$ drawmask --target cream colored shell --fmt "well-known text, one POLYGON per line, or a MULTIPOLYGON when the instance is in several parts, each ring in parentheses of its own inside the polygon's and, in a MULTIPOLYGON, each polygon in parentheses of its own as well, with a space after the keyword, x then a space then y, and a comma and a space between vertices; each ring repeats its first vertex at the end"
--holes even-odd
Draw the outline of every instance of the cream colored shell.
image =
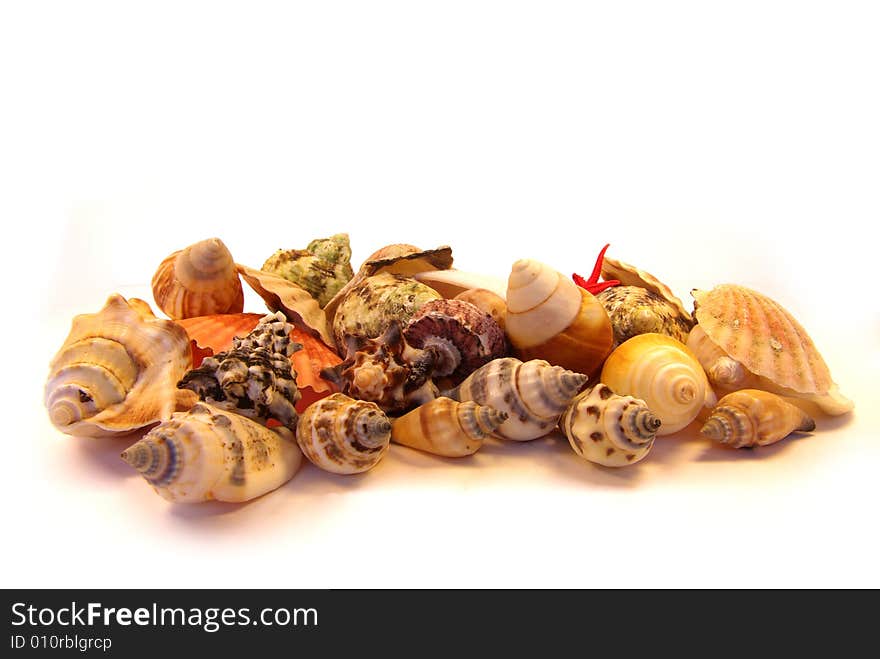
POLYGON ((484 440, 494 432, 507 418, 507 413, 486 406, 482 406, 472 401, 458 402, 446 397, 440 397, 422 405, 393 422, 391 438, 393 442, 445 457, 459 457, 474 454, 482 445, 484 440))
POLYGON ((629 395, 645 401, 649 408, 661 419, 662 424, 656 435, 668 435, 682 429, 693 421, 704 407, 713 405, 716 399, 701 365, 691 351, 681 342, 662 334, 650 333, 635 336, 617 347, 606 360, 599 379, 621 395, 629 395))
POLYGON ((153 429, 141 440, 122 453, 122 459, 140 473, 162 497, 170 501, 189 503, 208 501, 244 502, 276 489, 294 476, 302 461, 302 455, 289 428, 280 427, 272 430, 240 415, 224 411, 204 403, 198 403, 187 412, 174 414, 172 418, 153 429))
POLYGON ((725 395, 717 404, 701 429, 701 434, 711 440, 737 448, 768 445, 777 442, 795 431, 811 431, 815 429, 815 421, 800 409, 775 394, 755 389, 745 389, 725 395))
POLYGON ((175 385, 192 364, 189 338, 184 330, 174 322, 155 318, 146 303, 135 298, 129 301, 119 295, 111 295, 102 311, 75 316, 69 335, 50 364, 50 373, 44 391, 44 401, 53 425, 62 432, 73 435, 101 436, 124 434, 158 421, 169 419, 175 410, 188 408, 197 398, 192 392, 178 390, 175 385))

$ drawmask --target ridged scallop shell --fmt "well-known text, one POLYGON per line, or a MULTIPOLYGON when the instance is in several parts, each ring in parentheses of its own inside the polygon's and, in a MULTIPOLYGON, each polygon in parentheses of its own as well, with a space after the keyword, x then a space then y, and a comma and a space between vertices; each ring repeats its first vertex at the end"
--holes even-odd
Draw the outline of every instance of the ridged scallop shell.
POLYGON ((503 331, 491 316, 469 303, 461 300, 430 300, 420 307, 404 328, 404 337, 411 346, 421 349, 434 348, 438 357, 434 365, 434 375, 439 376, 450 376, 459 381, 490 360, 507 355, 507 342, 503 331))
POLYGON ((591 294, 576 285, 561 273, 535 260, 523 259, 514 263, 508 282, 507 301, 506 332, 514 348, 523 359, 543 359, 552 364, 581 373, 591 374, 599 367, 612 349, 613 341, 613 328, 603 305, 591 294))
POLYGON ((391 434, 391 423, 383 411, 374 403, 356 400, 339 393, 335 393, 309 406, 301 416, 297 428, 297 441, 304 454, 313 464, 326 471, 341 474, 354 474, 369 470, 379 462, 388 450, 391 434))
POLYGON ((673 294, 670 288, 651 274, 624 262, 605 256, 602 261, 601 274, 604 280, 618 280, 624 286, 633 286, 642 288, 659 296, 673 306, 676 310, 678 315, 689 325, 693 326, 693 319, 691 315, 685 308, 681 300, 673 294))
POLYGON ((495 432, 508 416, 505 412, 486 406, 482 406, 472 401, 459 402, 446 397, 440 397, 423 405, 393 421, 391 438, 393 442, 430 453, 446 457, 459 457, 471 455, 481 448, 484 440, 495 432))
POLYGON ((213 238, 193 244, 172 254, 163 260, 152 279, 152 291, 158 307, 172 319, 180 319, 222 313, 240 313, 243 309, 243 290, 232 255, 220 239, 213 238))
POLYGON ((737 448, 768 445, 777 442, 795 431, 811 431, 815 429, 815 421, 803 411, 775 394, 759 390, 745 389, 724 396, 713 410, 700 431, 702 435, 713 441, 737 448))
POLYGON ((587 379, 586 375, 570 371, 542 360, 521 361, 515 358, 503 358, 493 360, 473 373, 461 384, 444 395, 459 401, 473 401, 481 405, 489 406, 507 414, 508 418, 498 427, 494 434, 503 439, 526 441, 541 437, 551 432, 573 397, 577 394, 587 379))
POLYGON ((174 414, 171 419, 154 428, 142 439, 122 453, 122 459, 140 473, 159 495, 170 501, 192 503, 214 500, 230 502, 245 502, 273 490, 290 480, 300 467, 303 458, 290 429, 281 427, 271 430, 251 420, 234 413, 224 411, 204 403, 198 403, 187 412, 174 414))
POLYGON ((668 335, 684 343, 692 326, 692 321, 689 315, 683 316, 677 307, 656 293, 641 287, 625 285, 619 285, 599 292, 596 297, 604 306, 613 326, 615 346, 639 334, 648 333, 659 333, 668 335))
MULTIPOLYGON (((778 303, 763 294, 739 285, 725 284, 708 291, 691 291, 696 303, 695 316, 706 337, 730 358, 738 362, 750 373, 762 379, 763 383, 747 379, 740 383, 782 394, 804 398, 816 402, 828 414, 843 414, 853 409, 853 403, 841 395, 824 360, 806 331, 790 313, 778 303)), ((708 364, 712 357, 704 356, 701 361, 708 364)), ((713 373, 714 364, 710 363, 706 370, 713 373)))
POLYGON ((636 335, 617 347, 607 359, 601 373, 600 380, 620 395, 629 395, 644 401, 650 409, 663 422, 656 435, 668 435, 682 429, 693 421, 704 407, 713 405, 716 399, 701 365, 697 359, 684 344, 668 336, 654 333, 636 335))
POLYGON ((189 392, 177 392, 176 383, 191 365, 191 348, 186 332, 172 321, 155 318, 145 302, 133 298, 130 302, 119 295, 111 295, 102 310, 94 314, 83 314, 74 318, 70 333, 50 364, 50 374, 45 387, 45 404, 52 422, 60 431, 74 435, 101 436, 126 433, 170 417, 172 413, 193 403, 196 398, 189 392))
POLYGON ((645 402, 631 396, 617 396, 607 385, 599 383, 577 395, 571 402, 560 420, 560 428, 566 436, 575 452, 588 461, 608 467, 621 467, 634 464, 644 458, 652 448, 657 431, 661 425, 661 421, 648 407, 645 402))
POLYGON ((354 274, 350 263, 351 253, 348 234, 337 234, 329 238, 312 240, 304 250, 292 249, 277 251, 265 261, 261 270, 280 276, 298 285, 307 291, 314 297, 321 307, 325 306, 344 285, 353 278, 354 274))

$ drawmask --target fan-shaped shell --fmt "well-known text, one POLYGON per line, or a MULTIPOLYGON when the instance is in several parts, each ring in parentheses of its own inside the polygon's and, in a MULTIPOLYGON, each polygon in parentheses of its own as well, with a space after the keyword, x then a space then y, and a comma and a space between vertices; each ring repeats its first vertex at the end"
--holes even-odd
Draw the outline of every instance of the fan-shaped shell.
POLYGON ((198 403, 187 412, 174 414, 171 419, 154 428, 141 440, 122 453, 123 460, 139 472, 162 497, 170 501, 190 503, 212 500, 240 502, 252 499, 275 489, 292 478, 300 467, 302 455, 290 430, 282 427, 272 430, 237 414, 221 410, 204 403, 198 403))
POLYGON ((243 309, 243 290, 231 253, 220 239, 213 238, 193 244, 172 254, 163 260, 152 279, 152 291, 158 307, 173 320, 220 313, 240 313, 243 309))
POLYGON ((481 405, 489 406, 507 414, 507 418, 494 433, 500 438, 521 441, 531 440, 544 436, 552 431, 571 400, 586 382, 588 376, 554 366, 543 360, 533 360, 523 362, 515 358, 501 358, 492 361, 472 373, 464 382, 444 395, 459 401, 473 401, 481 405))
POLYGON ((143 301, 134 299, 130 302, 119 295, 111 295, 101 312, 75 316, 69 335, 50 364, 50 374, 45 387, 45 403, 52 423, 63 432, 74 435, 101 436, 126 433, 170 417, 173 412, 192 404, 196 398, 189 392, 178 392, 175 385, 191 364, 190 343, 185 331, 173 322, 156 318, 143 301))
POLYGON ((383 411, 374 403, 352 399, 340 393, 335 393, 309 406, 301 416, 297 428, 297 441, 304 454, 313 464, 326 471, 341 474, 352 474, 367 471, 376 465, 388 450, 391 433, 391 423, 383 411))
POLYGON ((560 428, 566 436, 575 452, 588 461, 611 467, 621 467, 634 464, 644 458, 652 448, 657 431, 661 425, 661 421, 648 407, 645 402, 630 396, 617 396, 607 385, 599 383, 577 395, 571 402, 560 420, 560 428))
POLYGON ((440 397, 422 405, 393 422, 391 438, 393 442, 445 457, 460 457, 473 454, 482 446, 484 440, 495 432, 501 423, 507 419, 507 413, 487 406, 482 406, 472 401, 458 402, 446 397, 440 397))
POLYGON ((759 390, 745 389, 725 395, 713 410, 701 429, 701 434, 711 440, 737 448, 768 445, 777 442, 795 431, 811 431, 815 429, 815 421, 800 409, 775 394, 759 390))
POLYGON ((513 346, 523 359, 543 359, 552 364, 581 373, 590 374, 598 368, 612 349, 613 341, 613 328, 604 307, 594 296, 576 285, 561 273, 538 261, 523 259, 514 263, 508 282, 507 301, 506 332, 513 346))
POLYGON ((629 395, 644 401, 650 409, 663 422, 656 435, 665 435, 677 432, 692 422, 698 415, 703 407, 713 405, 716 399, 701 365, 691 351, 682 343, 665 335, 653 333, 636 335, 617 347, 607 359, 601 373, 600 381, 621 395, 629 395))

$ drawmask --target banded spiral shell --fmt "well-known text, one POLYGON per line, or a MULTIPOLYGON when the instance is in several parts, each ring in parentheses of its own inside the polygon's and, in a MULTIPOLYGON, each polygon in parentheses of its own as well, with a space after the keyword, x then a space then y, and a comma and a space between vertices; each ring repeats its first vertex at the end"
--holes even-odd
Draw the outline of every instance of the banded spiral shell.
POLYGON ((297 428, 297 441, 304 454, 313 464, 326 471, 339 474, 352 474, 364 472, 377 465, 389 448, 391 432, 391 422, 385 414, 375 403, 353 399, 339 393, 335 393, 310 405, 301 416, 297 428))
POLYGON ((133 298, 128 301, 120 295, 111 295, 99 313, 78 315, 74 318, 69 335, 50 364, 50 375, 45 386, 44 401, 53 425, 64 433, 75 435, 102 436, 127 433, 155 422, 168 419, 175 410, 188 408, 196 399, 190 392, 177 392, 176 383, 191 365, 191 348, 186 332, 172 321, 155 318, 146 302, 133 298))
POLYGON ((472 401, 458 402, 446 397, 440 397, 422 405, 392 422, 392 442, 445 457, 459 457, 471 455, 481 448, 484 440, 495 432, 500 424, 508 418, 506 413, 487 406, 482 406, 472 401))
POLYGON ((613 333, 611 322, 603 306, 593 295, 579 287, 559 272, 540 262, 523 258, 514 264, 508 280, 507 298, 506 332, 512 344, 522 359, 543 359, 554 365, 589 375, 597 369, 612 349, 613 333))
MULTIPOLYGON (((806 331, 790 313, 778 303, 763 294, 739 285, 726 284, 717 286, 710 291, 691 291, 696 303, 695 314, 700 327, 708 339, 728 357, 740 363, 749 373, 761 378, 762 382, 743 380, 739 382, 740 386, 746 384, 780 394, 803 398, 816 402, 827 414, 842 414, 853 410, 853 403, 841 395, 830 374, 828 367, 806 331)), ((710 374, 715 370, 710 358, 703 357, 702 361, 710 374)))
POLYGON ((473 401, 481 405, 489 406, 507 414, 508 418, 498 427, 494 434, 503 439, 526 441, 541 437, 551 432, 568 405, 587 380, 587 376, 552 365, 542 359, 523 362, 515 358, 501 358, 492 361, 477 370, 458 386, 443 395, 461 401, 473 401))
POLYGON ((629 395, 644 401, 650 409, 663 422, 656 435, 665 435, 677 432, 692 422, 704 407, 713 405, 716 399, 701 365, 697 359, 684 344, 668 336, 655 333, 639 334, 616 348, 607 359, 601 373, 600 380, 620 395, 629 395))
POLYGON ((232 256, 225 244, 217 237, 193 244, 172 254, 163 260, 152 278, 152 291, 158 307, 171 318, 176 320, 214 314, 242 312, 244 302, 242 285, 232 256))
POLYGON ((577 454, 591 462, 610 467, 621 467, 634 464, 644 458, 652 448, 657 431, 661 425, 661 421, 643 401, 630 396, 617 396, 607 385, 599 383, 577 395, 571 402, 560 420, 560 428, 577 454))
POLYGON ((303 457, 290 429, 280 427, 272 430, 237 414, 224 411, 204 403, 198 403, 187 412, 174 414, 171 419, 154 428, 142 439, 122 453, 122 459, 140 473, 159 495, 170 501, 189 503, 208 501, 243 502, 274 490, 292 478, 300 466, 303 457))
POLYGON ((745 389, 725 395, 713 410, 700 431, 703 436, 716 442, 738 448, 769 445, 786 437, 794 431, 811 431, 815 429, 815 421, 799 408, 770 392, 751 389, 745 389))

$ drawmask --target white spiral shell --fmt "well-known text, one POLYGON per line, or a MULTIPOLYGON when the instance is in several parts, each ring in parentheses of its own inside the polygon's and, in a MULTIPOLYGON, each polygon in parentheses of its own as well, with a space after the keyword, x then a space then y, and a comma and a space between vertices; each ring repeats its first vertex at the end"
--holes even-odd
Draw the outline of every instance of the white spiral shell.
POLYGON ((205 403, 198 403, 187 412, 174 414, 172 419, 152 429, 145 437, 122 453, 122 459, 139 472, 163 498, 172 501, 190 503, 212 500, 231 502, 244 502, 271 491, 293 478, 302 461, 302 455, 290 430, 283 427, 271 430, 245 417, 218 409, 205 403))

